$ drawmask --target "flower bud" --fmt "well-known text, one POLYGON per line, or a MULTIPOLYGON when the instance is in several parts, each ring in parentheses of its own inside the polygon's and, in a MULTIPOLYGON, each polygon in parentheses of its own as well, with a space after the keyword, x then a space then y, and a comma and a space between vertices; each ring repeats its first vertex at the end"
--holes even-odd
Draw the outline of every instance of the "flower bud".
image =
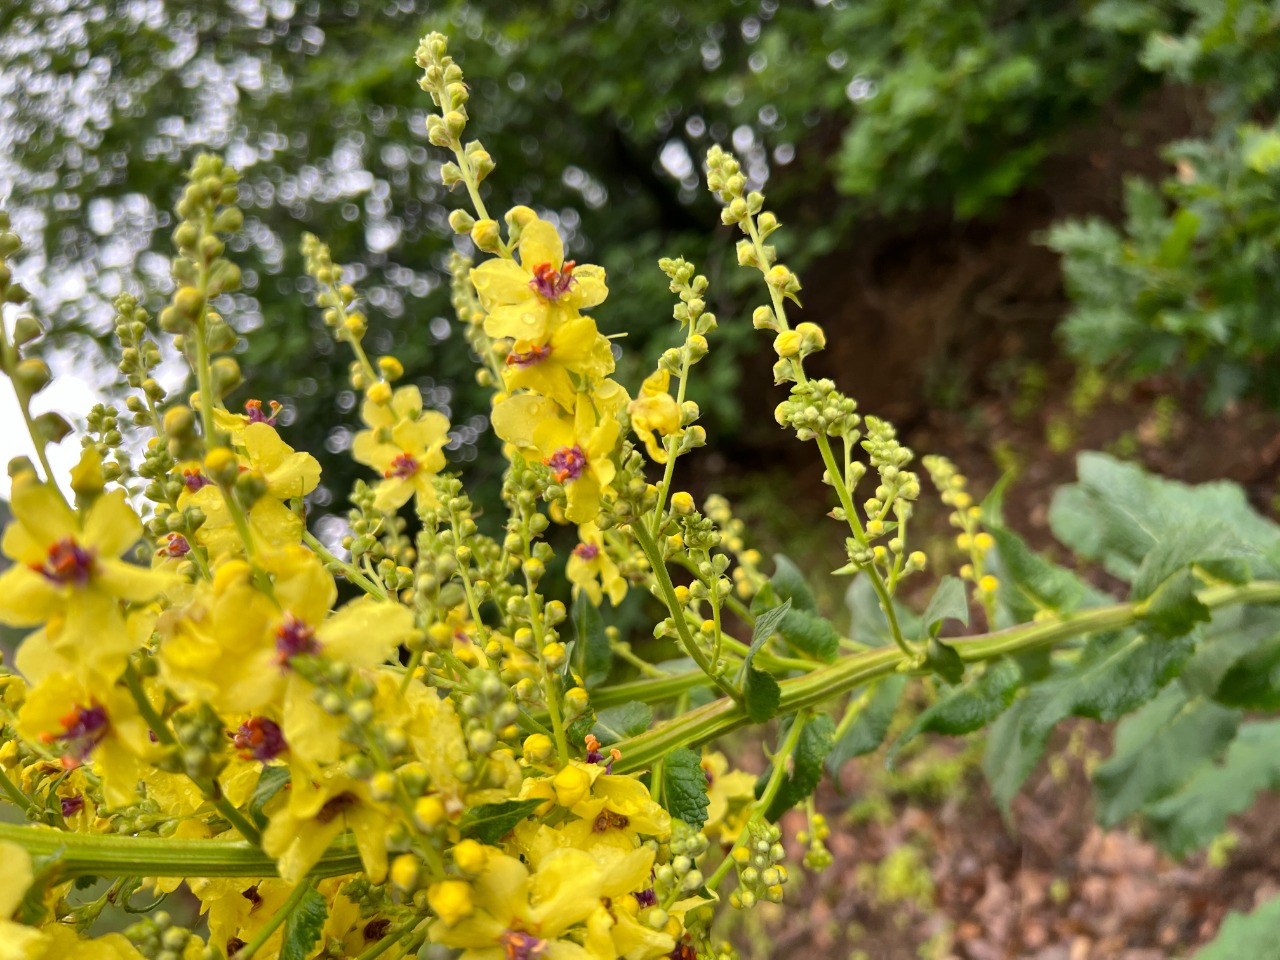
POLYGON ((469 234, 475 226, 476 221, 467 211, 460 209, 456 209, 450 214, 448 221, 451 228, 458 234, 469 234))
POLYGON ((678 491, 671 496, 671 505, 674 512, 683 516, 687 516, 693 513, 695 509, 695 503, 691 494, 686 491, 678 491))
POLYGON ((536 733, 525 738, 522 747, 522 754, 525 760, 534 764, 544 763, 551 757, 554 750, 554 746, 550 738, 544 734, 536 733))
POLYGON ((471 238, 477 248, 485 252, 493 253, 497 252, 500 242, 499 226, 495 220, 489 219, 477 220, 470 233, 471 238))
POLYGON ((452 926, 474 912, 474 904, 470 884, 462 880, 448 879, 433 884, 428 888, 427 901, 432 910, 446 926, 452 926))
POLYGON ((788 330, 780 332, 774 342, 774 348, 779 357, 785 359, 796 357, 800 354, 802 338, 800 333, 796 330, 788 330))

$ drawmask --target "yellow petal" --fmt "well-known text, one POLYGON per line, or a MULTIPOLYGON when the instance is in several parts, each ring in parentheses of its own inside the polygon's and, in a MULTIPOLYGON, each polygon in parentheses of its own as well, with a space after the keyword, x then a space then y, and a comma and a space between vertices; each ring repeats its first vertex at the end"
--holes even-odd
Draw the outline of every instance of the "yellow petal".
POLYGON ((510 260, 495 258, 483 263, 471 271, 470 278, 482 305, 490 312, 497 306, 508 305, 537 298, 530 287, 531 274, 510 260))
POLYGON ((323 652, 328 656, 358 666, 373 666, 386 662, 414 629, 414 614, 406 607, 396 602, 381 602, 368 598, 359 598, 345 605, 325 621, 317 633, 323 652))
POLYGON ((141 538, 143 531, 142 523, 127 501, 124 490, 115 490, 100 497, 94 504, 85 520, 83 539, 85 545, 95 550, 100 558, 117 558, 141 538))
POLYGON ((4 863, 4 870, 0 872, 0 919, 6 919, 14 914, 33 880, 33 872, 31 859, 25 848, 7 841, 0 841, 0 863, 4 863))
POLYGON ((64 604, 64 591, 42 575, 24 566, 14 565, 0 575, 0 622, 12 626, 34 626, 45 622, 60 611, 64 604))
POLYGON ((521 264, 525 273, 531 274, 535 268, 543 264, 548 264, 557 271, 562 267, 564 259, 563 244, 556 228, 548 221, 536 219, 523 228, 519 244, 519 249, 521 264))

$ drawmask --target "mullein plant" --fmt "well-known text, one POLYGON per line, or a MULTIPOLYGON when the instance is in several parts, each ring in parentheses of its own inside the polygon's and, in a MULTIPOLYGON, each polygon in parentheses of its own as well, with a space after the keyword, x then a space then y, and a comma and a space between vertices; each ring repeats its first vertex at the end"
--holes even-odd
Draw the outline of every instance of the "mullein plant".
POLYGON ((893 596, 927 561, 907 540, 921 483, 893 429, 804 365, 827 341, 819 324, 792 321, 803 288, 771 242, 780 225, 729 153, 710 151, 706 183, 741 236, 737 259, 763 279, 753 326, 773 334, 779 424, 816 446, 849 562, 836 573, 863 579, 878 607, 884 645, 852 640, 821 616, 800 572, 783 557, 771 578, 724 497, 698 502, 675 484, 676 462, 708 441, 686 383, 715 340, 706 278, 684 259, 663 259, 681 335, 633 392, 615 379, 604 270, 569 259, 555 224, 525 205, 493 217, 480 187, 496 166, 480 142, 467 139, 469 90, 440 33, 418 46, 431 143, 449 153, 440 175, 469 200, 448 221, 482 259, 452 257, 453 304, 493 397, 491 424, 505 446, 504 527, 487 533, 446 458, 450 429, 391 355, 371 359, 362 345, 370 322, 357 291, 320 239, 308 236, 302 250, 323 322, 352 352, 350 385, 363 399, 350 455, 370 471, 351 493, 350 536, 328 545, 308 529, 304 502, 320 481, 320 463, 290 446, 278 401, 228 401, 241 382, 235 327, 216 312, 241 279, 225 245, 241 225, 235 173, 215 156, 197 157, 176 210, 174 293, 156 320, 129 294, 115 300, 126 408, 97 406, 66 496, 44 453, 70 431, 61 416, 30 412, 50 370, 28 350, 43 334, 10 267, 19 239, 0 222, 0 295, 8 309, 0 350, 38 456, 11 463, 13 519, 3 535, 0 622, 30 630, 0 675, 0 794, 27 823, 0 827, 0 959, 406 957, 428 942, 459 949, 466 960, 638 960, 732 955, 712 934, 721 900, 738 909, 784 898, 788 876, 779 817, 797 803, 808 813, 806 867, 825 867, 827 826, 810 799, 828 758, 896 674, 956 679, 968 666, 1115 626, 1138 614, 1125 607, 949 644, 937 638, 943 616, 967 617, 968 593, 995 618, 990 536, 954 466, 925 458, 969 558, 961 579, 943 583, 937 616, 909 629, 893 596), (656 597, 653 633, 676 643, 685 659, 674 666, 646 663, 606 620, 633 590, 656 597), (714 741, 748 723, 770 724, 776 744, 761 778, 732 770, 714 741), (154 378, 165 341, 191 364, 196 392, 170 397, 154 378), (201 916, 178 924, 161 902, 181 886, 198 901, 201 916), (110 905, 143 916, 123 933, 101 933, 97 920, 110 905), (573 528, 577 543, 559 559, 546 535, 554 524, 573 528), (563 559, 572 603, 558 599, 548 569, 563 559))

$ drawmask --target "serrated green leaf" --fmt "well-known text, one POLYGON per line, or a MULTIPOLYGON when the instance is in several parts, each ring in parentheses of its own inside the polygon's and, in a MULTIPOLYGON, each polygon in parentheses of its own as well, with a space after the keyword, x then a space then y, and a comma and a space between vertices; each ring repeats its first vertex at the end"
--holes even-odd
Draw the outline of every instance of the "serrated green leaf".
POLYGON ((1273 898, 1247 914, 1232 911, 1227 915, 1214 939, 1195 954, 1195 960, 1241 960, 1248 958, 1255 960, 1277 957, 1276 946, 1280 939, 1280 898, 1273 898))
POLYGON ((581 746, 588 734, 593 732, 597 718, 594 710, 589 707, 586 712, 574 719, 566 728, 566 738, 569 744, 576 746, 581 746))
POLYGON ((699 753, 683 746, 668 754, 662 763, 662 794, 665 806, 670 815, 697 829, 706 821, 708 804, 706 774, 701 765, 701 759, 699 753))
POLYGON ((612 662, 612 653, 599 610, 591 603, 584 593, 580 593, 573 603, 571 618, 574 626, 575 642, 571 661, 574 669, 587 689, 604 682, 608 675, 612 662))
POLYGON ((951 736, 959 736, 987 726, 1009 707, 1022 680, 1021 672, 1014 660, 1000 659, 987 665, 982 675, 962 687, 944 692, 936 701, 923 711, 890 748, 886 757, 886 765, 892 766, 900 750, 921 733, 930 732, 951 736))
POLYGON ((265 806, 291 778, 288 766, 265 766, 262 770, 249 803, 248 811, 251 819, 260 827, 266 824, 267 818, 263 811, 265 806))
POLYGON ((1204 765, 1181 790, 1146 807, 1144 815, 1150 835, 1164 849, 1175 856, 1184 856, 1206 845, 1223 830, 1228 818, 1249 808, 1259 790, 1280 788, 1280 721, 1242 725, 1220 765, 1204 765))
POLYGON ((1141 600, 1150 596, 1168 579, 1192 564, 1208 563, 1259 555, 1257 549, 1244 543, 1229 530, 1199 521, 1159 531, 1159 538, 1143 558, 1132 584, 1131 599, 1141 600))
POLYGON ((328 900, 314 888, 307 891, 285 919, 282 943, 279 954, 279 960, 304 960, 319 940, 328 914, 328 900))
POLYGON ((835 727, 833 719, 825 714, 817 714, 808 722, 800 733, 792 759, 792 771, 786 776, 766 814, 767 819, 775 823, 786 811, 809 796, 815 791, 823 773, 825 760, 832 747, 835 727))
POLYGON ((791 609, 791 600, 787 599, 780 605, 762 612, 757 615, 753 629, 752 641, 744 658, 744 670, 748 668, 755 654, 779 628, 781 623, 791 609))
POLYGON ((778 681, 770 674, 749 665, 746 671, 743 686, 744 707, 750 720, 755 723, 764 723, 776 715, 780 705, 781 693, 778 681))
POLYGON ((1000 602, 1008 608, 1015 622, 1031 621, 1040 611, 1048 610, 1060 613, 1071 612, 1079 607, 1087 594, 1084 584, 1070 571, 1051 563, 1031 550, 1020 537, 1003 527, 990 524, 988 528, 996 543, 997 559, 1001 574, 1001 588, 998 595, 1000 602))
POLYGON ((1197 623, 1208 622, 1211 618, 1210 610, 1196 597, 1196 589, 1200 585, 1189 569, 1183 569, 1163 582, 1147 600, 1143 612, 1143 623, 1162 636, 1171 638, 1184 635, 1191 631, 1197 623))
POLYGON ((946 575, 939 582, 928 604, 922 620, 925 633, 932 638, 937 636, 943 622, 948 619, 956 619, 966 626, 969 622, 969 606, 966 592, 963 582, 954 576, 946 575))
POLYGON ((1215 699, 1227 706, 1252 710, 1280 710, 1280 634, 1269 637, 1255 648, 1243 651, 1241 656, 1225 670, 1215 691, 1215 699))
POLYGON ((924 667, 951 685, 959 684, 963 678, 965 667, 964 661, 953 647, 945 643, 939 637, 932 637, 925 652, 924 667))
POLYGON ((468 809, 459 820, 458 825, 462 837, 476 840, 488 844, 495 844, 545 801, 535 798, 520 800, 511 800, 494 803, 482 804, 468 809))
POLYGON ((789 558, 782 554, 775 554, 773 558, 775 563, 775 572, 770 581, 776 596, 783 600, 790 600, 795 609, 813 612, 818 610, 816 600, 801 571, 789 558))
POLYGON ((1049 515, 1051 529, 1057 538, 1080 556, 1100 562, 1109 573, 1132 584, 1147 553, 1174 530, 1183 527, 1215 529, 1229 534, 1251 551, 1265 556, 1280 546, 1280 528, 1253 510, 1238 484, 1219 482, 1191 486, 1151 475, 1136 466, 1099 453, 1082 453, 1077 460, 1078 483, 1060 488, 1054 496, 1049 515))
POLYGON ((1078 662, 1062 669, 1034 686, 992 725, 983 764, 995 800, 1007 815, 1013 797, 1042 755, 1049 733, 1057 723, 1071 715, 1106 721, 1113 721, 1153 698, 1178 672, 1194 650, 1194 640, 1187 635, 1173 639, 1124 633, 1091 638, 1078 662))
POLYGON ((902 674, 892 674, 876 682, 849 706, 850 712, 838 727, 831 750, 827 757, 826 767, 833 781, 838 781, 839 772, 850 759, 870 753, 879 748, 888 732, 908 678, 902 674))
POLYGON ((592 731, 601 744, 606 746, 639 734, 648 729, 652 720, 652 709, 648 704, 636 701, 632 701, 613 707, 604 709, 598 712, 592 731))
POLYGON ((817 614, 792 608, 787 610, 780 623, 778 629, 786 641, 798 651, 825 662, 833 662, 838 654, 840 635, 834 625, 817 614))
POLYGON ((1106 827, 1114 826, 1144 806, 1177 790, 1203 765, 1211 763, 1234 738, 1241 714, 1200 697, 1191 696, 1179 684, 1169 684, 1158 697, 1118 724, 1113 755, 1095 770, 1093 778, 1096 812, 1099 822, 1106 827))

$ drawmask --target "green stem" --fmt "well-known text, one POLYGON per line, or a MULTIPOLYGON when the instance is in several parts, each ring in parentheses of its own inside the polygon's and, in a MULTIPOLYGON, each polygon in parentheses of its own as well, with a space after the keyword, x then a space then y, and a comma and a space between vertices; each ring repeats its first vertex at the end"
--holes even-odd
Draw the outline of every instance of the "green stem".
MULTIPOLYGON (((978 662, 1049 646, 1086 635, 1125 628, 1142 619, 1142 604, 1130 603, 1094 608, 1054 620, 1018 626, 993 633, 952 641, 952 646, 965 662, 978 662)), ((658 725, 644 733, 616 744, 624 756, 614 767, 619 772, 646 768, 675 747, 701 745, 750 722, 741 705, 725 697, 658 725)), ((912 665, 915 658, 894 647, 884 647, 853 655, 800 677, 780 681, 780 715, 823 703, 860 685, 912 665)), ((1240 586, 1226 585, 1206 588, 1196 595, 1210 610, 1245 604, 1280 604, 1280 581, 1260 581, 1240 586)))
POLYGON ((726 679, 715 672, 714 667, 691 634, 681 605, 675 595, 675 589, 655 541, 643 522, 634 522, 629 525, 648 560, 664 600, 671 614, 679 639, 687 654, 693 658, 703 672, 709 678, 736 703, 743 697, 726 679))
POLYGON ((0 790, 9 797, 12 802, 19 807, 29 816, 38 812, 34 802, 19 789, 0 767, 0 790))
POLYGON ((233 955, 233 960, 250 960, 264 945, 313 889, 314 881, 305 879, 295 887, 286 901, 256 935, 233 955))
MULTIPOLYGON (((84 876, 119 877, 142 876, 165 877, 273 877, 278 875, 275 860, 245 841, 166 838, 111 834, 84 834, 26 825, 0 824, 0 840, 23 846, 35 859, 47 858, 52 861, 48 869, 58 881, 84 876)), ((361 863, 353 835, 344 835, 331 844, 312 869, 310 876, 322 879, 360 871, 361 863)))
POLYGON ((381 600, 388 600, 386 591, 376 584, 352 564, 342 560, 334 555, 321 541, 308 531, 304 530, 302 535, 304 543, 323 560, 329 565, 338 568, 347 579, 361 588, 367 594, 381 600))

